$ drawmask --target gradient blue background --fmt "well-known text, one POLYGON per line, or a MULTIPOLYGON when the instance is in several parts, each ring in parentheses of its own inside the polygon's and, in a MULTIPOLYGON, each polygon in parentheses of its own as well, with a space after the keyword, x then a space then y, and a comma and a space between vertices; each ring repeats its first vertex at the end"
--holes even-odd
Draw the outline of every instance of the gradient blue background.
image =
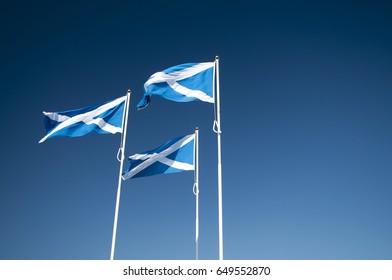
MULTIPOLYGON (((0 5, 1 44, 0 48, 1 136, 0 217, 0 259, 109 259, 119 167, 116 157, 121 135, 92 134, 78 138, 57 138, 38 144, 44 133, 42 111, 59 111, 79 108, 111 100, 125 94, 128 88, 133 90, 126 146, 127 155, 155 148, 169 139, 193 132, 197 125, 200 129, 200 259, 218 259, 217 166, 216 136, 213 132, 213 105, 201 102, 177 103, 157 98, 144 110, 136 111, 136 105, 142 96, 144 83, 152 73, 181 63, 214 61, 215 55, 220 55, 224 230, 224 253, 226 259, 392 259, 392 78, 392 5, 386 1, 188 1, 3 1, 0 5)), ((185 172, 124 181, 122 191, 115 259, 194 259, 194 217, 193 172, 185 172)))

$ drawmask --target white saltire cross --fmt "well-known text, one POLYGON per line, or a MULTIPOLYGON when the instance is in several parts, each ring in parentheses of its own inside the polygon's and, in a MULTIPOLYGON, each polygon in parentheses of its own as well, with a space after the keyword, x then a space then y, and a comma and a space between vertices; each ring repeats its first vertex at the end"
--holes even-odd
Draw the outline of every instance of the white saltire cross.
POLYGON ((71 117, 66 116, 58 113, 48 112, 43 112, 46 116, 55 121, 60 122, 60 124, 58 125, 43 138, 38 142, 40 143, 44 142, 47 138, 56 132, 69 126, 79 122, 83 122, 88 125, 91 124, 95 124, 104 130, 108 132, 113 134, 118 132, 122 133, 122 128, 114 126, 105 122, 102 118, 95 118, 98 116, 108 110, 116 106, 125 101, 126 96, 116 99, 97 108, 91 111, 71 117))
POLYGON ((188 135, 180 139, 176 142, 166 149, 159 153, 155 153, 147 154, 149 153, 140 154, 136 154, 129 157, 130 159, 135 160, 144 160, 143 162, 135 167, 127 173, 122 176, 123 180, 129 179, 148 167, 157 162, 160 162, 164 164, 177 169, 189 171, 190 170, 194 170, 194 165, 192 164, 177 161, 167 158, 167 156, 178 150, 194 139, 194 134, 188 135))
POLYGON ((176 81, 178 81, 188 78, 208 69, 214 66, 214 62, 208 62, 204 63, 200 63, 185 69, 178 71, 170 73, 158 72, 153 74, 147 81, 144 85, 145 90, 147 91, 147 87, 152 84, 166 82, 173 90, 178 92, 188 97, 195 98, 205 102, 214 103, 214 98, 210 96, 204 92, 199 90, 193 90, 185 87, 181 85, 176 81))

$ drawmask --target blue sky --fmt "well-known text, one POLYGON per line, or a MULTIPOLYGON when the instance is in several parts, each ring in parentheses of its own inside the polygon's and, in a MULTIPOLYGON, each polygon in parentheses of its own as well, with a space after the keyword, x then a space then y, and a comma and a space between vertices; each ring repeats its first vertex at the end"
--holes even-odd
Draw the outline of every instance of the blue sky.
MULTIPOLYGON (((63 111, 101 103, 124 95, 129 87, 133 91, 129 116, 126 155, 153 149, 169 139, 194 132, 195 127, 200 127, 200 259, 218 259, 217 166, 216 136, 213 132, 213 105, 200 102, 177 103, 157 98, 144 110, 136 111, 136 105, 143 94, 143 84, 152 73, 181 63, 213 61, 216 55, 220 56, 223 187, 224 253, 226 259, 392 259, 392 127, 392 35, 392 6, 385 1, 288 1, 227 3, 223 1, 186 2, 182 1, 68 1, 64 2, 34 1, 0 3, 2 43, 0 47, 1 92, 3 97, 0 193, 0 259, 109 259, 119 167, 116 157, 121 135, 92 135, 76 138, 56 138, 37 144, 44 135, 42 111, 63 111)), ((185 172, 124 181, 122 191, 115 259, 194 259, 194 217, 193 172, 185 172)))

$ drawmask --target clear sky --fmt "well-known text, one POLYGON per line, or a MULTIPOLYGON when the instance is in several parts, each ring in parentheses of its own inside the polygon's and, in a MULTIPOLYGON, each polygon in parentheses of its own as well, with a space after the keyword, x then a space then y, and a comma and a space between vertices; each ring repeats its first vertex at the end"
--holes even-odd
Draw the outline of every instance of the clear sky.
MULTIPOLYGON (((223 186, 224 255, 226 259, 392 259, 392 13, 392 5, 385 1, 71 1, 3 1, 0 5, 1 40, 0 49, 0 91, 3 98, 1 114, 0 239, 0 259, 109 259, 119 167, 116 157, 121 135, 89 135, 77 138, 54 138, 38 144, 44 133, 42 111, 62 111, 98 104, 124 95, 129 87, 133 91, 125 153, 129 155, 152 149, 175 137, 192 133, 197 125, 200 129, 200 259, 218 259, 217 164, 217 141, 213 130, 213 105, 201 102, 177 103, 155 97, 145 110, 137 111, 136 105, 143 95, 143 84, 151 74, 181 63, 213 61, 216 55, 220 55, 223 186)), ((193 172, 185 172, 124 181, 122 190, 115 259, 194 259, 195 199, 192 192, 193 172)))

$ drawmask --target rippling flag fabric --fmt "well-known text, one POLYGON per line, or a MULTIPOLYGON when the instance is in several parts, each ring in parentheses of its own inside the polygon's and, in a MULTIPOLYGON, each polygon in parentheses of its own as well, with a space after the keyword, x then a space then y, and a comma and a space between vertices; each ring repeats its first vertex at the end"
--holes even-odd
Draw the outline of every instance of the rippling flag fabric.
POLYGON ((125 105, 126 96, 124 96, 103 104, 96 105, 74 110, 59 112, 43 112, 45 128, 47 134, 38 142, 41 143, 50 138, 62 136, 77 137, 93 132, 101 134, 109 134, 122 133, 122 123, 125 105))
POLYGON ((214 68, 215 62, 206 62, 204 63, 187 63, 171 67, 160 72, 155 73, 148 79, 144 85, 144 95, 136 107, 143 110, 150 102, 152 94, 173 101, 180 102, 201 101, 210 103, 214 103, 213 88, 214 68))
POLYGON ((157 148, 143 153, 133 155, 129 157, 130 168, 125 172, 124 172, 122 177, 125 181, 127 179, 141 177, 180 172, 194 170, 194 144, 195 134, 175 138, 169 141, 157 148))

